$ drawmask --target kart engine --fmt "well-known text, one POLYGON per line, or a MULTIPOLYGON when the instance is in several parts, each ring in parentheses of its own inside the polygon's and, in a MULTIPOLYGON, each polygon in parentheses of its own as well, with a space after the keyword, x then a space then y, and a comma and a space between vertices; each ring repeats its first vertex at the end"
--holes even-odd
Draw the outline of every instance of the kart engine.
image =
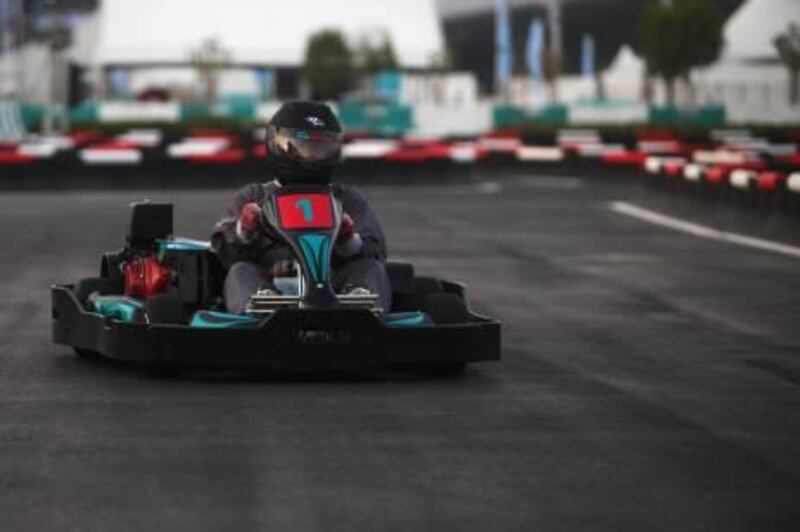
POLYGON ((133 204, 130 227, 127 237, 127 244, 121 266, 125 296, 144 299, 150 296, 166 292, 174 277, 172 269, 166 266, 156 255, 155 245, 158 240, 166 238, 172 233, 172 205, 147 202, 133 204))
POLYGON ((149 296, 166 292, 172 278, 173 274, 172 270, 162 264, 154 256, 142 256, 124 263, 123 267, 124 295, 131 297, 145 299, 149 296))

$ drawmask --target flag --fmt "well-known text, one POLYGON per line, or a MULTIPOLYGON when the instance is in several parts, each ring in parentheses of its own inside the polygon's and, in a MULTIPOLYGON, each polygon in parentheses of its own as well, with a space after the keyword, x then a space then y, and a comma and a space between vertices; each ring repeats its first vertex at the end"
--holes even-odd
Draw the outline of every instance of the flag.
POLYGON ((499 89, 502 85, 511 75, 513 67, 513 53, 510 16, 507 0, 496 0, 495 20, 496 24, 495 33, 495 76, 496 88, 499 89))
POLYGON ((590 79, 594 77, 595 73, 595 42, 593 36, 590 34, 583 34, 582 38, 581 55, 581 72, 583 77, 590 79))
POLYGON ((531 23, 528 36, 526 48, 526 61, 529 72, 533 81, 533 89, 534 95, 538 91, 538 87, 543 78, 543 68, 542 61, 544 49, 544 38, 545 30, 544 23, 539 19, 534 19, 531 23))

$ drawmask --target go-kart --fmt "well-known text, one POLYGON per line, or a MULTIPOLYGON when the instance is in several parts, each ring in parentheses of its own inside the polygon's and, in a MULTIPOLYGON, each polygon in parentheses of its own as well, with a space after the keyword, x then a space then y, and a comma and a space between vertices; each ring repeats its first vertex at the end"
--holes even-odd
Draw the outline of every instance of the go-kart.
POLYGON ((387 262, 393 295, 392 309, 377 308, 377 296, 361 289, 345 294, 334 293, 331 281, 331 255, 342 218, 342 207, 329 187, 295 186, 283 187, 267 198, 263 206, 266 228, 289 246, 295 259, 295 271, 274 279, 275 289, 254 293, 244 314, 226 313, 221 296, 225 271, 208 242, 172 237, 172 205, 146 202, 133 204, 130 227, 124 248, 102 255, 99 277, 85 278, 75 284, 57 284, 52 287, 53 341, 72 347, 80 355, 138 362, 153 368, 233 368, 307 372, 409 369, 445 374, 460 372, 466 363, 500 359, 500 323, 470 311, 463 284, 436 278, 416 276, 411 263, 387 262))

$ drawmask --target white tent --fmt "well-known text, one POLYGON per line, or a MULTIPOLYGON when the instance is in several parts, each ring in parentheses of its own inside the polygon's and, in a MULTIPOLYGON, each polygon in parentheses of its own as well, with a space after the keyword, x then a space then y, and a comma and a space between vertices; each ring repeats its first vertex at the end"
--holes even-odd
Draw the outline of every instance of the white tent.
POLYGON ((777 54, 772 41, 776 35, 786 30, 788 25, 793 22, 800 25, 800 0, 748 0, 729 19, 725 28, 725 36, 726 46, 723 55, 724 60, 753 61, 771 60, 777 59, 777 54))
POLYGON ((643 60, 637 56, 629 45, 623 45, 620 49, 608 68, 603 74, 606 91, 610 98, 618 100, 636 101, 640 99, 641 93, 641 88, 644 77, 645 65, 643 60))
POLYGON ((289 2, 268 0, 104 0, 99 11, 93 46, 82 42, 79 54, 85 63, 96 66, 115 64, 178 63, 187 61, 189 52, 206 38, 215 37, 232 53, 234 62, 298 67, 302 62, 307 39, 314 32, 323 28, 338 28, 351 38, 380 29, 388 33, 402 66, 425 66, 432 57, 443 50, 443 39, 432 0, 405 0, 401 2, 386 0, 296 0, 289 2))
POLYGON ((638 82, 642 80, 645 69, 644 61, 640 57, 636 55, 632 48, 627 44, 622 46, 604 74, 606 81, 622 81, 620 82, 633 81, 638 82))
POLYGON ((728 118, 735 122, 781 121, 790 122, 800 121, 800 109, 788 106, 788 75, 779 58, 773 43, 775 36, 787 29, 790 23, 800 24, 800 0, 748 0, 729 18, 724 30, 725 46, 719 61, 710 67, 697 72, 694 77, 701 102, 724 103, 728 111, 728 118))
POLYGON ((706 80, 721 82, 743 82, 748 80, 762 82, 775 82, 778 78, 783 79, 785 75, 779 63, 778 55, 773 43, 775 36, 787 29, 790 23, 800 24, 800 0, 748 0, 729 18, 724 31, 725 45, 720 60, 715 64, 701 73, 701 77, 706 80))

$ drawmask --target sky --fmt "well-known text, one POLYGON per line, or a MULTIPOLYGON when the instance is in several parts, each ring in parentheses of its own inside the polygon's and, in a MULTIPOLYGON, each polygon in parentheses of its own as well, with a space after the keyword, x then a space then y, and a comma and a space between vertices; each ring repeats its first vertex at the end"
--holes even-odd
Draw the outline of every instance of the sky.
POLYGON ((106 62, 144 56, 156 60, 181 60, 186 58, 190 50, 205 38, 215 36, 233 52, 235 61, 257 60, 296 65, 301 60, 308 35, 323 27, 337 27, 352 37, 381 28, 388 31, 400 60, 405 66, 425 66, 433 55, 441 51, 443 41, 433 0, 224 0, 104 0, 97 59, 106 62))

